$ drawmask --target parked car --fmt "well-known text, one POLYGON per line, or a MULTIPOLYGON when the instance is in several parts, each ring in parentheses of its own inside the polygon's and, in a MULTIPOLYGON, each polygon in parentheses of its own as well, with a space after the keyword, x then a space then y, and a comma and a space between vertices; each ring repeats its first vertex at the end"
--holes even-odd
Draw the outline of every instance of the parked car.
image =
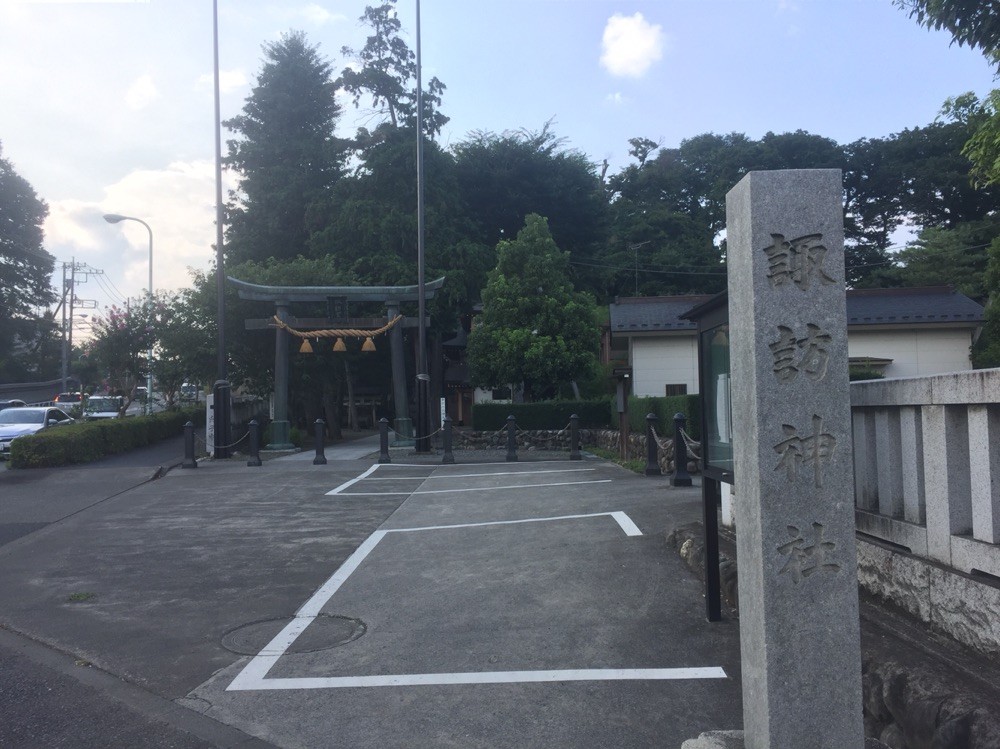
POLYGON ((9 458, 11 441, 19 437, 36 433, 45 429, 73 423, 74 419, 59 408, 51 407, 17 407, 0 410, 0 460, 9 458))
POLYGON ((56 395, 53 401, 64 405, 70 405, 82 403, 83 397, 82 392, 67 392, 56 395))
POLYGON ((22 400, 18 399, 11 399, 7 400, 0 400, 0 410, 8 408, 24 407, 28 404, 22 400))
POLYGON ((119 396, 91 396, 86 399, 83 411, 83 417, 87 420, 109 419, 118 418, 121 414, 121 407, 124 400, 119 396))

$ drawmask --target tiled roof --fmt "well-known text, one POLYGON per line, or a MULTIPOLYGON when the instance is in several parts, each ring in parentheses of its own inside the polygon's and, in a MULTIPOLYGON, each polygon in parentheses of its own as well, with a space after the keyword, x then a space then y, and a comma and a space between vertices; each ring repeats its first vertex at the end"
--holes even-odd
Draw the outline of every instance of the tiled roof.
POLYGON ((650 332, 687 330, 694 331, 697 327, 695 323, 681 319, 681 315, 712 297, 708 295, 680 295, 674 296, 620 298, 615 303, 610 305, 610 327, 612 334, 627 332, 650 332))
MULTIPOLYGON (((948 286, 912 288, 848 290, 847 295, 847 316, 849 325, 915 325, 964 322, 974 326, 984 321, 984 307, 948 286)), ((610 306, 610 329, 612 334, 682 331, 696 331, 696 322, 680 318, 688 311, 714 297, 702 295, 620 298, 610 306)))
POLYGON ((910 324, 967 322, 971 324, 978 324, 984 321, 984 308, 973 300, 948 286, 911 288, 851 290, 847 292, 847 309, 848 323, 857 325, 880 324, 910 324))

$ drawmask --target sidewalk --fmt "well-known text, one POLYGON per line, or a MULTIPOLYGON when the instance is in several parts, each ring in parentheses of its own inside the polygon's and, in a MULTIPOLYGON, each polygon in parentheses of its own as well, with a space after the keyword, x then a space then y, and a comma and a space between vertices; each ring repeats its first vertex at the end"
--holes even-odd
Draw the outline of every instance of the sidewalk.
MULTIPOLYGON (((119 679, 192 720, 185 722, 168 709, 149 715, 212 745, 237 745, 254 737, 275 746, 675 746, 705 730, 740 727, 738 631, 734 623, 707 624, 699 585, 662 541, 665 526, 698 517, 699 491, 670 489, 667 479, 638 477, 602 460, 503 462, 504 451, 489 456, 498 462, 441 466, 439 456, 414 456, 395 452, 389 466, 349 456, 378 453, 376 441, 326 447, 327 466, 313 466, 311 451, 247 467, 244 460, 209 461, 142 484, 139 468, 123 468, 115 485, 112 469, 72 468, 75 485, 59 494, 51 483, 43 526, 0 548, 0 626, 70 661, 119 679), (208 735, 206 724, 235 732, 224 739, 208 735), (302 630, 270 645, 288 627, 302 630)), ((11 482, 0 478, 0 524, 12 508, 30 508, 18 488, 55 481, 11 482)))

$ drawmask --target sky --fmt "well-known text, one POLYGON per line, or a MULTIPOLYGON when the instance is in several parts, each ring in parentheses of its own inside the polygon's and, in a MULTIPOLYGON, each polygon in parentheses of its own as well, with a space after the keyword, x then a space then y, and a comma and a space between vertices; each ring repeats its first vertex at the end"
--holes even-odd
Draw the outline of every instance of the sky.
MULTIPOLYGON (((740 132, 752 137, 801 129, 846 143, 932 123, 946 98, 971 90, 981 97, 994 87, 993 71, 980 54, 952 44, 949 34, 925 30, 887 0, 422 0, 420 21, 424 81, 435 75, 447 86, 441 110, 451 118, 440 139, 444 146, 458 143, 472 131, 538 130, 551 120, 554 132, 598 164, 607 159, 612 175, 629 162, 627 139, 641 135, 671 148, 698 134, 740 132)), ((117 213, 143 219, 153 233, 153 287, 160 291, 190 286, 190 268, 206 270, 214 257, 215 215, 212 0, 0 0, 0 142, 3 154, 49 206, 44 247, 58 259, 53 285, 62 287, 62 263, 80 262, 104 274, 82 274, 76 297, 95 303, 84 315, 145 292, 149 270, 149 234, 139 222, 106 223, 102 214, 117 213)), ((358 20, 370 0, 218 0, 222 120, 238 115, 260 71, 263 45, 292 30, 303 31, 338 72, 353 61, 341 49, 363 47, 366 31, 358 20)), ((339 134, 350 136, 369 114, 345 99, 339 134)), ((399 0, 399 14, 410 49, 415 49, 415 0, 399 0)))

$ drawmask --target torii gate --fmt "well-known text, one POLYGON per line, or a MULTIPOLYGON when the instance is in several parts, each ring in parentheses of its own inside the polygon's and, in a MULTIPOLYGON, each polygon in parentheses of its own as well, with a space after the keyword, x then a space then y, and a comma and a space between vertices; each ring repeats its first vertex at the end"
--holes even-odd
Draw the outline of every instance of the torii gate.
MULTIPOLYGON (((401 303, 418 301, 418 285, 366 287, 334 286, 271 286, 254 284, 231 277, 226 277, 237 289, 240 299, 273 302, 276 308, 275 316, 291 328, 326 328, 332 326, 359 328, 379 328, 385 323, 381 318, 347 318, 347 303, 352 302, 378 302, 386 304, 387 320, 393 320, 399 313, 401 303), (339 315, 337 319, 315 318, 294 318, 288 313, 291 302, 327 302, 331 308, 330 316, 339 315)), ((247 330, 274 328, 276 333, 274 413, 271 431, 272 442, 267 445, 268 449, 290 449, 294 446, 289 441, 290 425, 288 419, 288 331, 282 327, 275 327, 272 319, 245 320, 247 330)), ((397 433, 409 434, 409 420, 401 410, 408 402, 402 335, 402 326, 396 324, 389 333, 393 395, 397 410, 396 429, 397 433)), ((444 284, 445 276, 425 284, 425 297, 430 300, 444 284)), ((420 321, 412 321, 414 327, 420 321)))

